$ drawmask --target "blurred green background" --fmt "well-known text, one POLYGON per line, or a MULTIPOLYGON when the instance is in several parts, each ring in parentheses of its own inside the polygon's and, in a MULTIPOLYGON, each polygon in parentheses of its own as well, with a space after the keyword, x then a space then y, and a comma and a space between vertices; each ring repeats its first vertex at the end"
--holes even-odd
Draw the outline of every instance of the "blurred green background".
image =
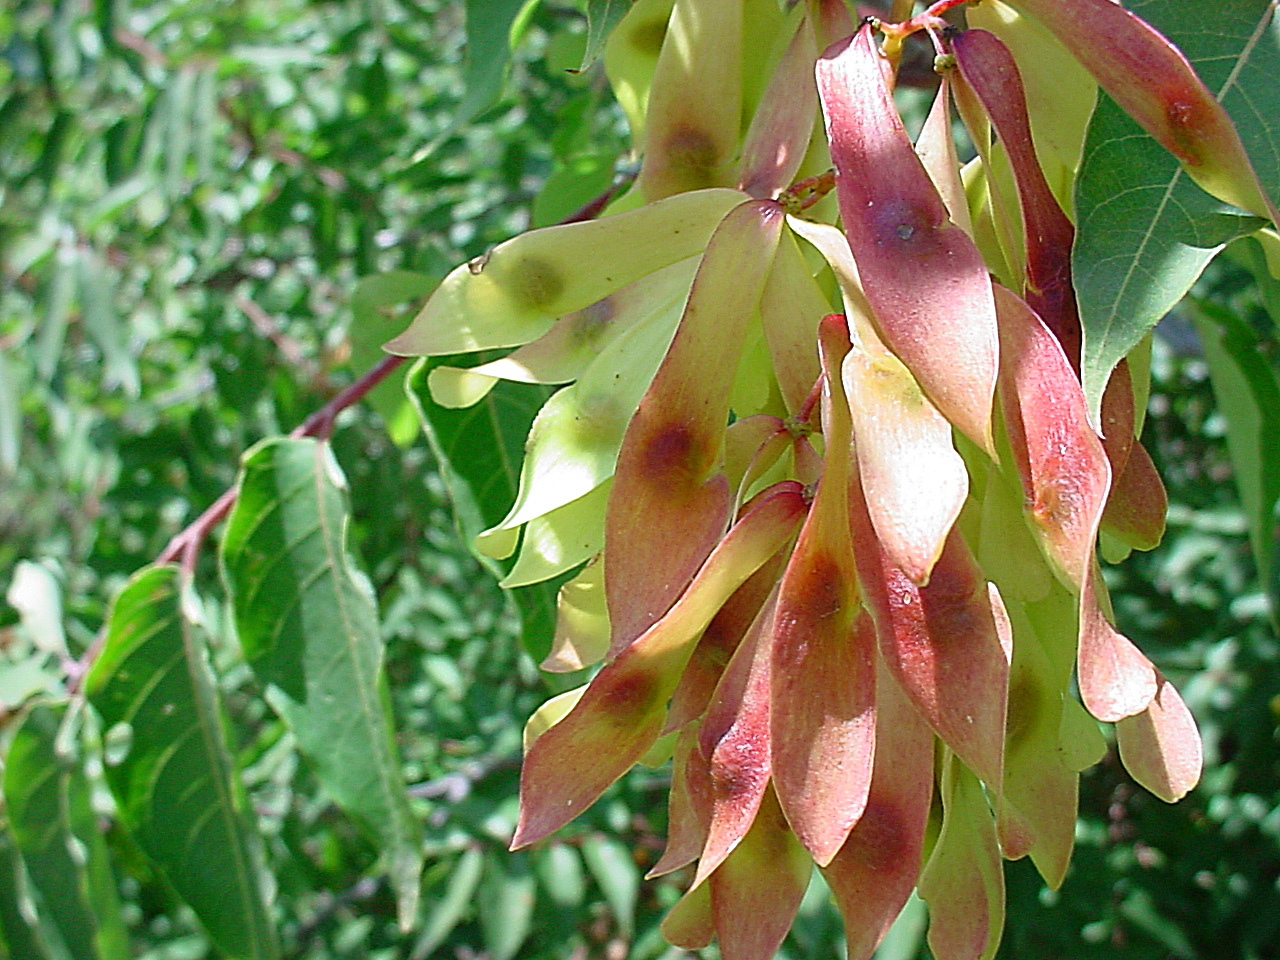
MULTIPOLYGON (((93 641, 113 592, 234 480, 240 454, 259 438, 291 429, 367 367, 443 272, 528 226, 555 222, 629 172, 625 128, 598 64, 578 73, 587 35, 582 3, 501 0, 16 0, 0 11, 0 589, 0 707, 9 719, 30 696, 63 688, 65 668, 93 641)), ((512 604, 459 543, 438 469, 397 383, 339 419, 332 443, 353 490, 353 542, 378 591, 404 772, 429 835, 422 910, 416 930, 400 934, 372 843, 323 799, 280 722, 266 710, 225 624, 213 632, 215 664, 231 716, 235 752, 268 845, 285 956, 300 958, 675 959, 656 929, 682 878, 646 884, 639 878, 662 850, 665 771, 637 770, 555 841, 512 856, 504 850, 514 822, 522 721, 552 690, 523 650, 512 604)), ((1008 865, 1010 916, 1001 957, 1256 960, 1280 956, 1280 652, 1253 564, 1211 368, 1196 331, 1206 315, 1233 326, 1274 376, 1278 290, 1255 281, 1252 240, 1231 247, 1156 336, 1146 442, 1170 488, 1170 528, 1163 546, 1108 570, 1121 625, 1182 689, 1207 741, 1203 785, 1172 808, 1135 787, 1112 754, 1084 777, 1076 859, 1062 891, 1047 891, 1026 861, 1008 865)), ((105 790, 94 796, 114 861, 134 955, 149 960, 213 957, 196 924, 113 823, 105 790)), ((13 960, 63 956, 32 902, 12 840, 0 832, 0 930, 13 960)), ((794 959, 840 957, 838 918, 816 885, 783 951, 794 959)), ((920 907, 911 905, 880 954, 893 960, 922 956, 920 907)), ((211 550, 200 576, 217 583, 211 550)))

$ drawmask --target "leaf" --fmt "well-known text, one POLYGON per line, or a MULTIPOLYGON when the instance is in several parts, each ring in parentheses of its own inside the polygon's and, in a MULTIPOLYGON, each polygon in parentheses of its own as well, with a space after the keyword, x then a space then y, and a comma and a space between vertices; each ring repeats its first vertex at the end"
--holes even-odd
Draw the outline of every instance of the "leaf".
POLYGON ((464 97, 452 113, 452 121, 443 132, 414 155, 405 173, 414 173, 427 162, 439 147, 454 136, 479 114, 494 104, 500 96, 510 60, 512 31, 526 6, 539 0, 466 0, 466 49, 464 75, 464 97))
MULTIPOLYGON (((1216 199, 1191 182, 1179 163, 1106 97, 1102 95, 1087 136, 1076 189, 1077 234, 1073 266, 1084 339, 1082 376, 1092 421, 1098 423, 1101 397, 1112 368, 1185 293, 1223 244, 1255 230, 1263 221, 1216 199)), ((1280 195, 1280 102, 1274 96, 1274 79, 1280 68, 1280 26, 1273 22, 1267 30, 1261 28, 1274 5, 1263 0, 1240 0, 1231 9, 1249 11, 1205 19, 1202 7, 1188 0, 1134 0, 1129 7, 1178 44, 1236 123, 1262 184, 1270 186, 1273 202, 1280 195)))
POLYGON ((459 856, 452 869, 444 891, 439 899, 430 904, 420 925, 421 932, 410 956, 412 960, 423 960, 434 952, 452 932, 470 907, 484 868, 484 856, 480 847, 469 847, 459 856))
MULTIPOLYGON (((488 569, 501 578, 506 567, 473 549, 476 535, 502 521, 517 494, 525 440, 537 412, 550 393, 547 387, 501 381, 474 406, 461 409, 444 408, 432 400, 427 382, 431 369, 454 362, 457 358, 444 357, 418 361, 406 377, 406 389, 418 413, 452 504, 455 523, 462 540, 488 569)), ((510 590, 520 612, 522 644, 540 662, 549 650, 555 627, 557 592, 565 577, 510 590)), ((512 531, 512 551, 518 531, 512 531)))
POLYGON ((10 831, 4 828, 0 833, 0 957, 4 960, 49 960, 51 955, 38 930, 34 926, 27 894, 25 873, 10 831))
POLYGON ((137 843, 202 922, 217 947, 231 957, 252 960, 278 957, 279 949, 274 923, 267 908, 261 872, 261 842, 250 819, 246 797, 228 754, 224 718, 206 658, 205 647, 190 614, 194 598, 180 599, 178 568, 153 565, 135 575, 116 598, 108 621, 105 645, 85 680, 88 698, 101 717, 108 740, 118 734, 129 744, 118 760, 109 753, 104 772, 123 822, 137 843))
POLYGON ((1250 542, 1259 576, 1271 599, 1272 621, 1280 619, 1280 597, 1277 590, 1277 554, 1276 509, 1280 499, 1280 447, 1274 440, 1280 433, 1280 378, 1261 350, 1261 340, 1244 320, 1211 304, 1201 302, 1191 315, 1199 331, 1214 393, 1226 421, 1226 440, 1239 493, 1249 522, 1250 542))
POLYGON ((128 935, 120 917, 120 906, 105 844, 90 804, 90 786, 78 756, 73 756, 57 741, 68 712, 66 704, 45 703, 34 704, 19 723, 5 762, 4 789, 10 828, 40 902, 39 910, 59 936, 68 955, 76 960, 124 960, 129 956, 128 935))
POLYGON ((0 475, 13 474, 18 468, 21 453, 22 437, 22 416, 19 398, 21 390, 20 384, 26 377, 25 369, 15 368, 5 356, 0 356, 0 475))
POLYGON ((259 680, 273 688, 269 699, 297 737, 300 750, 314 766, 322 786, 339 805, 378 837, 404 925, 416 915, 422 861, 420 831, 406 794, 382 665, 383 650, 376 602, 367 579, 348 556, 346 482, 328 446, 310 438, 274 438, 256 445, 244 457, 238 500, 229 519, 222 546, 223 574, 241 645, 259 680))
POLYGON ((587 34, 587 41, 579 71, 587 69, 599 56, 606 40, 631 6, 631 0, 586 0, 587 34))
POLYGON ((599 834, 592 834, 583 840, 581 847, 582 858, 604 895, 622 936, 629 938, 633 931, 640 874, 638 866, 629 849, 618 840, 599 834))
POLYGON ((512 960, 531 931, 536 886, 535 879, 529 869, 527 854, 493 854, 487 860, 476 898, 482 932, 487 955, 494 960, 512 960))

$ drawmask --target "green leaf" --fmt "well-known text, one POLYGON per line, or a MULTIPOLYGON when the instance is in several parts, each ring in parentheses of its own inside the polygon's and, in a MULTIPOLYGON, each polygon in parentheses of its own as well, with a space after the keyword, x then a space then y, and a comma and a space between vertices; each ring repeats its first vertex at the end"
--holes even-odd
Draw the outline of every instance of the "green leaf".
POLYGON ((410 956, 412 960, 423 960, 431 955, 445 940, 471 908, 473 897, 484 869, 484 856, 480 847, 469 847, 458 858, 453 867, 443 893, 440 898, 430 903, 420 924, 421 932, 410 956))
MULTIPOLYGON (((1112 368, 1181 297, 1223 245, 1258 228, 1263 221, 1215 199, 1190 182, 1178 163, 1103 94, 1089 127, 1076 186, 1077 241, 1073 253, 1073 270, 1083 331, 1082 379, 1092 418, 1097 422, 1102 393, 1112 368)), ((1210 18, 1197 0, 1134 0, 1126 5, 1178 44, 1235 121, 1262 183, 1280 200, 1280 99, 1274 95, 1275 77, 1280 70, 1280 25, 1268 21, 1275 6, 1268 0, 1232 0, 1210 18)))
POLYGON ((27 896, 25 872, 9 829, 0 829, 0 960, 49 960, 51 955, 39 932, 27 918, 34 912, 27 896))
POLYGON ((585 838, 582 844, 582 856, 589 871, 598 884, 623 935, 629 937, 633 929, 635 909, 640 877, 638 865, 627 847, 617 840, 597 833, 585 838))
POLYGON ((195 596, 183 597, 177 567, 153 565, 136 574, 115 599, 108 622, 105 643, 86 680, 86 695, 102 719, 107 741, 105 775, 117 803, 121 821, 177 893, 191 907, 219 949, 236 960, 262 960, 279 957, 279 945, 264 893, 261 841, 252 821, 246 798, 228 752, 225 722, 195 615, 195 596))
POLYGON ((579 70, 584 70, 596 60, 613 29, 631 7, 631 0, 586 0, 587 32, 587 42, 579 70))
MULTIPOLYGON (((534 417, 550 393, 546 387, 501 381, 478 403, 468 408, 445 408, 432 401, 427 383, 432 367, 457 363, 457 357, 434 357, 417 361, 406 378, 406 388, 417 410, 449 496, 460 538, 471 548, 476 535, 500 522, 507 514, 517 494, 525 442, 534 417)), ((557 591, 567 576, 510 591, 522 617, 522 643, 537 661, 548 652, 555 623, 557 591)), ((498 577, 505 573, 505 566, 473 550, 478 559, 498 577)))
POLYGON ((1280 620, 1280 585, 1277 568, 1277 506, 1280 502, 1280 447, 1275 438, 1280 435, 1280 383, 1276 371, 1261 350, 1261 340, 1244 320, 1211 303, 1199 302, 1192 315, 1200 334, 1217 404, 1227 422, 1226 438, 1237 485, 1249 524, 1251 546, 1260 578, 1267 591, 1273 620, 1280 620))
POLYGON ((105 844, 90 804, 90 787, 78 756, 60 742, 60 732, 68 713, 66 704, 39 703, 32 706, 20 722, 5 762, 4 789, 11 831, 32 883, 41 900, 39 910, 62 941, 67 954, 75 960, 125 960, 129 956, 128 936, 120 917, 120 906, 105 844))
POLYGON ((22 419, 19 399, 20 391, 18 378, 25 374, 25 369, 13 367, 6 356, 0 354, 0 475, 12 474, 17 470, 21 451, 22 429, 22 419))
POLYGON ((268 699, 290 727, 328 795, 377 836, 398 901, 401 924, 409 924, 416 914, 422 863, 420 827, 411 809, 403 777, 382 665, 383 649, 376 601, 370 584, 348 554, 346 481, 328 445, 309 438, 274 438, 255 445, 244 457, 238 501, 228 521, 221 552, 224 578, 242 648, 260 681, 272 687, 268 699))
POLYGON ((585 899, 586 889, 582 860, 576 848, 568 843, 553 843, 533 849, 531 853, 534 871, 552 901, 561 909, 576 909, 582 907, 585 899))
POLYGON ((518 851, 510 854, 505 853, 490 855, 485 865, 485 871, 477 892, 477 907, 486 951, 491 960, 512 960, 530 933, 536 896, 534 878, 529 869, 527 852, 518 851))

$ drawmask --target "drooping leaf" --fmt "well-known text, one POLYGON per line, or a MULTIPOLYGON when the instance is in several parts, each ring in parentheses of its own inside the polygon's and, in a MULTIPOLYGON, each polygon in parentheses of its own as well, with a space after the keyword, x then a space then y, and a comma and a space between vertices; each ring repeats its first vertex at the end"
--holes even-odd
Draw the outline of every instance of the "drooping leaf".
POLYGON ((40 902, 38 908, 72 960, 124 960, 129 956, 128 935, 120 917, 120 907, 106 845, 90 803, 90 786, 80 758, 60 744, 59 729, 67 717, 67 704, 42 702, 31 706, 15 732, 4 766, 4 793, 10 829, 40 902))
POLYGON ((444 883, 444 889, 437 898, 426 900, 418 938, 410 955, 413 960, 425 960, 445 941, 473 906, 473 898, 484 871, 485 857, 481 847, 473 846, 464 850, 450 866, 448 879, 444 883))
POLYGON ((20 391, 18 386, 20 377, 25 379, 26 371, 11 364, 7 356, 0 356, 0 475, 11 474, 17 470, 21 452, 22 430, 22 417, 19 403, 20 391))
POLYGON ((496 960, 512 960, 531 931, 535 898, 535 879, 529 868, 527 853, 519 852, 513 854, 492 854, 486 858, 485 869, 476 892, 476 904, 487 955, 496 960))
POLYGON ((1277 589, 1277 551, 1280 547, 1276 531, 1276 511, 1280 498, 1280 445, 1275 442, 1280 433, 1280 377, 1259 349, 1259 337, 1245 321, 1208 303, 1199 303, 1192 315, 1199 330, 1214 392, 1227 424, 1226 438, 1238 490, 1249 521, 1250 542, 1259 576, 1270 597, 1273 621, 1280 619, 1280 593, 1277 589))
POLYGON ((177 567, 149 567, 135 575, 116 598, 108 623, 105 645, 86 678, 85 691, 101 717, 108 739, 121 738, 128 746, 118 758, 110 756, 104 770, 124 825, 182 899, 192 908, 219 949, 237 960, 269 960, 279 955, 276 930, 267 906, 261 872, 261 842, 251 820, 246 798, 227 749, 224 720, 189 597, 182 598, 177 567))
POLYGON ((376 601, 369 583, 347 552, 348 511, 345 480, 327 445, 309 438, 277 438, 258 444, 245 455, 236 505, 228 521, 220 556, 240 642, 260 681, 271 686, 271 702, 289 725, 327 793, 378 838, 399 903, 402 924, 415 916, 422 862, 420 828, 410 808, 404 784, 382 666, 383 652, 376 601))
MULTIPOLYGON (((1085 346, 1082 372, 1092 417, 1096 414, 1110 370, 1175 303, 1224 244, 1256 229, 1262 222, 1242 210, 1212 198, 1192 182, 1178 163, 1107 97, 1101 97, 1088 134, 1076 192, 1078 235, 1073 261, 1085 346)), ((1229 12, 1206 21, 1201 7, 1189 0, 1135 0, 1127 5, 1177 44, 1234 121, 1261 182, 1270 192, 1272 203, 1280 202, 1280 104, 1274 96, 1274 81, 1280 66, 1280 23, 1273 19, 1275 5, 1264 0, 1236 0, 1229 12)))
POLYGON ((581 848, 582 859, 603 893, 621 933, 625 936, 630 936, 634 925, 634 917, 640 878, 640 871, 629 848, 616 839, 600 834, 593 834, 584 839, 581 848))

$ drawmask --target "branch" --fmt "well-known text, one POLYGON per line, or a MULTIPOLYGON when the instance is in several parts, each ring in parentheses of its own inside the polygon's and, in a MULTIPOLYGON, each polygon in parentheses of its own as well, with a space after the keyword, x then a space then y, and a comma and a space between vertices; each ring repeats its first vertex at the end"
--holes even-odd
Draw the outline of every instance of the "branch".
MULTIPOLYGON (((404 356, 386 356, 379 361, 354 382, 313 413, 288 435, 293 438, 308 436, 327 438, 331 432, 335 418, 343 410, 355 404, 407 360, 404 356)), ((238 496, 238 486, 233 486, 220 495, 200 516, 172 538, 156 558, 155 563, 167 563, 180 560, 183 572, 188 577, 193 576, 200 547, 208 534, 231 510, 238 496)), ((68 689, 75 693, 105 643, 106 629, 105 624, 80 659, 68 665, 68 689)))

